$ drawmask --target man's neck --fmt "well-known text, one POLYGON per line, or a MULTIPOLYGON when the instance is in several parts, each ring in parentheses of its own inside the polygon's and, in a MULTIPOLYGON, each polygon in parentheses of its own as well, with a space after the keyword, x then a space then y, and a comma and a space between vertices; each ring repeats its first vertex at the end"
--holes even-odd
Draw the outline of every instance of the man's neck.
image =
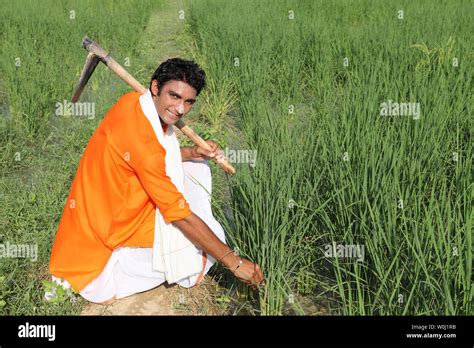
POLYGON ((162 127, 165 127, 166 124, 165 124, 161 118, 162 117, 158 117, 160 118, 160 122, 162 127))
POLYGON ((162 128, 165 133, 168 128, 168 125, 162 121, 164 120, 161 119, 161 117, 159 117, 160 119, 160 123, 162 128))

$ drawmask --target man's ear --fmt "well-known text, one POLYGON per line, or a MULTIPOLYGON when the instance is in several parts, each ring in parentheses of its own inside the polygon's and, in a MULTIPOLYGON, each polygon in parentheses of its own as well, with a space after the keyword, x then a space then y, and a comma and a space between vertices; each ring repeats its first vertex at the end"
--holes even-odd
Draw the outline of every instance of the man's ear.
POLYGON ((156 79, 152 81, 152 94, 155 96, 159 96, 160 93, 158 81, 156 79), (156 94, 154 91, 156 88, 156 94))

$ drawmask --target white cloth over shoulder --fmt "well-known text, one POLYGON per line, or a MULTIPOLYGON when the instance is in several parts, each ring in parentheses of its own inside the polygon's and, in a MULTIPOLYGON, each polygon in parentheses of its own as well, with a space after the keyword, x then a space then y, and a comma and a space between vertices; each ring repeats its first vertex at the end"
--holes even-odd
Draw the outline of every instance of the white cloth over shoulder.
MULTIPOLYGON (((202 270, 202 251, 195 246, 192 242, 187 239, 181 231, 170 223, 166 223, 157 206, 155 220, 155 229, 153 249, 153 269, 164 273, 168 283, 171 284, 197 273, 202 270)), ((185 195, 184 182, 184 174, 179 143, 177 139, 172 126, 167 127, 166 134, 163 134, 161 123, 154 104, 150 90, 147 90, 147 92, 140 96, 140 105, 145 115, 150 122, 153 128, 159 142, 166 150, 165 162, 166 164, 166 173, 179 192, 185 195)))

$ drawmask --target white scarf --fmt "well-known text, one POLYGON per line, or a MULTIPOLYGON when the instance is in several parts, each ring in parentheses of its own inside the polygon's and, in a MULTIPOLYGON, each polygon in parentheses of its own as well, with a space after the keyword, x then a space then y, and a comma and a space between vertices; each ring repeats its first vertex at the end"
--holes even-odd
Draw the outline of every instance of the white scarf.
MULTIPOLYGON (((153 269, 164 273, 168 283, 171 284, 201 272, 202 268, 202 251, 186 238, 181 231, 170 223, 166 223, 160 211, 156 207, 153 253, 153 269)), ((174 132, 173 126, 169 125, 164 135, 161 123, 154 104, 150 90, 147 90, 139 99, 142 110, 152 126, 159 142, 166 150, 165 162, 166 164, 166 173, 178 190, 184 195, 184 173, 179 143, 174 132)))

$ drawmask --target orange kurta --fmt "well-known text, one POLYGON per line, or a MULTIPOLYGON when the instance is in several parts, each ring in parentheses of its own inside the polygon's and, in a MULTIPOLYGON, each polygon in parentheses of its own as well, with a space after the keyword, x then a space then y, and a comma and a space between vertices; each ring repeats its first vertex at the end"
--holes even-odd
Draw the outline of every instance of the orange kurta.
POLYGON ((109 110, 91 138, 84 152, 71 187, 53 246, 50 263, 50 273, 55 276, 67 280, 78 293, 90 282, 100 274, 114 250, 123 246, 152 247, 154 238, 155 216, 155 208, 158 207, 166 222, 183 219, 191 214, 188 203, 166 174, 165 159, 165 150, 159 142, 149 121, 143 113, 139 101, 140 94, 134 91, 126 94, 109 110))

